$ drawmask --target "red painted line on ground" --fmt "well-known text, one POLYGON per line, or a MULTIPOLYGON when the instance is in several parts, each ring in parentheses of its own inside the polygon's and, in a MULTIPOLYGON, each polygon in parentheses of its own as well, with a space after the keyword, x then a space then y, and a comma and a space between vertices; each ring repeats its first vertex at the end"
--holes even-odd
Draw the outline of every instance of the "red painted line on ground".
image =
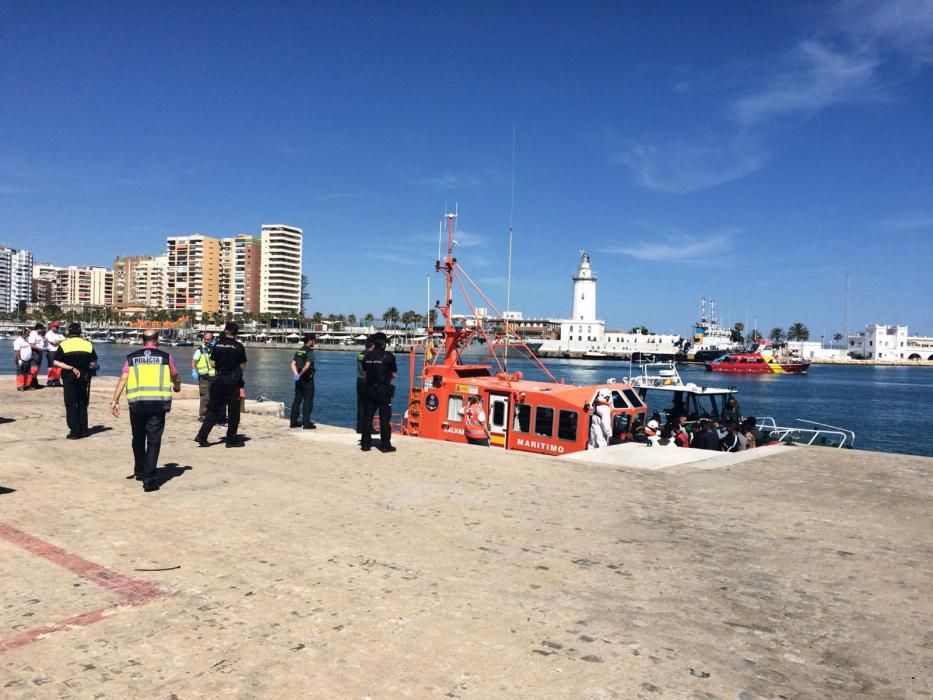
POLYGON ((129 602, 146 601, 161 597, 162 593, 157 586, 149 582, 128 577, 72 554, 54 545, 6 524, 0 522, 0 538, 5 540, 70 571, 76 575, 105 589, 116 593, 129 602))
POLYGON ((50 634, 91 625, 124 607, 144 605, 166 595, 154 583, 128 577, 72 554, 60 548, 6 524, 0 522, 0 539, 5 540, 66 569, 76 575, 120 596, 122 602, 79 614, 55 623, 20 632, 0 640, 0 654, 33 643, 50 634))

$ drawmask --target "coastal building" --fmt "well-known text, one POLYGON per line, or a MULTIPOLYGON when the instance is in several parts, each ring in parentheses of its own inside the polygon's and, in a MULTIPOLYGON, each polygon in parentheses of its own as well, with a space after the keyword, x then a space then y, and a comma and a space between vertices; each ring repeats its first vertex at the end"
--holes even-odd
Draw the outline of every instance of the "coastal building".
POLYGON ((280 315, 293 315, 299 313, 301 306, 302 245, 303 233, 302 229, 290 226, 278 225, 263 225, 261 230, 260 291, 260 305, 259 312, 280 315))
POLYGON ((606 329, 604 321, 597 318, 596 309, 596 291, 597 277, 592 269, 590 257, 585 251, 581 253, 579 266, 572 278, 572 301, 570 318, 560 320, 559 338, 545 340, 537 352, 544 357, 628 359, 634 357, 653 357, 657 359, 673 359, 678 353, 683 342, 679 335, 671 334, 634 333, 606 329))
POLYGON ((859 359, 884 360, 933 360, 933 337, 919 336, 910 336, 906 325, 871 324, 866 326, 864 331, 847 337, 847 351, 850 356, 859 359))
POLYGON ((167 242, 168 274, 167 285, 167 309, 188 310, 198 313, 217 313, 220 309, 221 240, 208 236, 196 234, 192 235, 168 237, 167 242))
POLYGON ((108 270, 104 267, 92 266, 69 266, 55 269, 56 283, 53 289, 52 303, 56 304, 64 308, 84 308, 93 306, 103 307, 108 305, 108 277, 112 280, 108 270))
POLYGON ((261 236, 244 234, 234 237, 222 239, 221 294, 221 307, 224 312, 239 315, 246 314, 258 314, 260 310, 261 236))
POLYGON ((168 257, 164 255, 140 261, 136 266, 133 278, 133 298, 138 305, 144 309, 166 309, 168 298, 168 257))
POLYGON ((31 302, 32 292, 33 257, 30 251, 22 249, 15 249, 0 245, 0 312, 9 313, 25 307, 31 302))
POLYGON ((0 247, 0 313, 9 313, 11 310, 12 280, 12 262, 13 250, 6 247, 0 247))
POLYGON ((137 255, 133 256, 117 257, 113 261, 112 303, 113 309, 122 310, 132 309, 140 306, 135 297, 136 283, 136 271, 139 264, 146 261, 150 261, 153 257, 146 255, 137 255))

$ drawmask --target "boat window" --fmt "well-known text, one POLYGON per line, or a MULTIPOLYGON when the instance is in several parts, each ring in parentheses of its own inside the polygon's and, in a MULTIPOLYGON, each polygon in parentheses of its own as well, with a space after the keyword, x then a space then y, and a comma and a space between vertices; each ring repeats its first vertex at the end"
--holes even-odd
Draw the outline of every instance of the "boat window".
POLYGON ((483 366, 481 367, 474 367, 459 369, 455 370, 458 376, 458 377, 465 378, 483 376, 490 376, 489 368, 483 366))
POLYGON ((541 406, 537 406, 535 414, 535 434, 550 437, 553 433, 554 409, 549 407, 541 406))
POLYGON ((447 421, 463 421, 463 404, 464 400, 462 396, 458 395, 450 395, 448 400, 447 413, 447 421))
POLYGON ((576 441, 577 435, 578 412, 570 410, 560 410, 558 421, 558 438, 563 440, 576 441))
POLYGON ((514 412, 513 431, 517 432, 526 433, 530 432, 531 418, 531 406, 527 404, 516 404, 514 412))
POLYGON ((625 401, 622 396, 618 391, 613 390, 611 393, 612 400, 612 404, 614 408, 627 408, 625 401))
POLYGON ((492 409, 491 424, 498 426, 505 426, 505 413, 506 403, 503 401, 495 401, 492 405, 492 409))
POLYGON ((643 407, 644 403, 635 392, 631 389, 624 389, 623 392, 628 401, 633 408, 638 408, 643 407))

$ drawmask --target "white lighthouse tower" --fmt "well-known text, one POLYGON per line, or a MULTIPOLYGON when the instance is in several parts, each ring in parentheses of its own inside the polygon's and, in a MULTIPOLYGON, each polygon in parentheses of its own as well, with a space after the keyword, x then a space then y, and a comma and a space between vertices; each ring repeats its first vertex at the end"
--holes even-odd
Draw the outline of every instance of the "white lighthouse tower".
POLYGON ((573 295, 571 320, 577 322, 596 322, 596 278, 592 270, 588 253, 582 251, 578 270, 573 278, 573 295))

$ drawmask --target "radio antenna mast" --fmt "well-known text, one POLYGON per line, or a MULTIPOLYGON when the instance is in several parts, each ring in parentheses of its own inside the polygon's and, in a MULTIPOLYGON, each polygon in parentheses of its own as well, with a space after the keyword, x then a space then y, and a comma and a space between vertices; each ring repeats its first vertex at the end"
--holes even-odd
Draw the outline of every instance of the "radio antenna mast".
POLYGON ((512 265, 513 226, 514 218, 516 142, 516 127, 513 122, 512 166, 511 179, 510 212, 508 239, 507 278, 505 312, 506 310, 506 318, 504 319, 505 335, 506 344, 504 354, 504 365, 506 372, 508 369, 508 354, 510 339, 510 331, 509 316, 511 311, 510 300, 512 265))

